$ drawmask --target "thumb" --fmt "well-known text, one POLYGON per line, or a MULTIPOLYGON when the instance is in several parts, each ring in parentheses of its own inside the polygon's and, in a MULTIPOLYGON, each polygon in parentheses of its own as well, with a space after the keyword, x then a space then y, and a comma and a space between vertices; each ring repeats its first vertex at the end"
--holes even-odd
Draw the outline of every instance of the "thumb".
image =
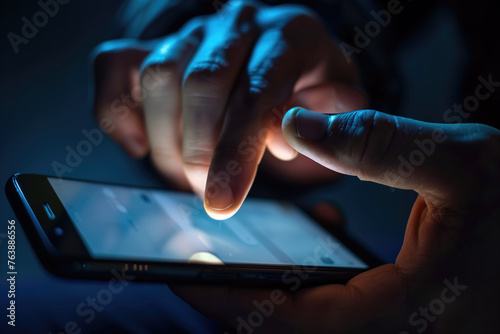
POLYGON ((485 159, 484 143, 489 141, 488 137, 494 129, 490 127, 477 124, 446 124, 428 123, 390 115, 372 110, 364 110, 333 115, 327 115, 313 112, 300 108, 295 108, 288 111, 283 120, 282 127, 285 138, 294 149, 328 168, 344 174, 353 175, 363 180, 367 180, 397 188, 414 190, 423 195, 431 195, 436 199, 445 199, 457 198, 457 194, 464 193, 463 189, 473 189, 478 186, 476 176, 482 173, 478 169, 485 159))
MULTIPOLYGON (((322 113, 341 113, 360 109, 366 107, 366 98, 362 92, 352 86, 339 82, 325 83, 304 88, 294 93, 287 104, 293 106, 299 106, 322 113)), ((284 138, 279 127, 273 127, 273 131, 270 131, 267 140, 267 147, 272 154, 279 159, 286 161, 294 159, 297 155, 296 151, 291 148, 284 138)))

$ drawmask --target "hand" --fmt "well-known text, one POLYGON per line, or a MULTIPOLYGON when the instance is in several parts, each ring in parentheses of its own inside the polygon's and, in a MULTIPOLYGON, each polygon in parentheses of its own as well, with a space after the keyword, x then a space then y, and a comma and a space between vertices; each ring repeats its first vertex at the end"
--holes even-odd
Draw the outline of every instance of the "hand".
POLYGON ((283 132, 286 139, 295 150, 335 171, 396 188, 415 190, 418 195, 409 218, 402 248, 394 264, 387 264, 357 275, 345 285, 334 284, 302 289, 295 287, 281 289, 281 297, 271 303, 273 290, 173 285, 172 290, 201 312, 231 324, 241 333, 278 332, 283 333, 299 330, 310 333, 407 333, 440 332, 449 333, 498 332, 500 264, 500 205, 500 130, 480 124, 432 124, 367 110, 328 116, 296 108, 288 112, 283 121, 283 132))
MULTIPOLYGON (((231 1, 223 10, 210 16, 194 18, 174 34, 154 41, 142 42, 126 40, 106 42, 98 49, 95 59, 95 110, 101 125, 110 128, 109 135, 134 157, 143 157, 150 151, 153 163, 164 176, 182 188, 191 188, 204 199, 206 211, 214 218, 222 219, 233 215, 239 208, 248 192, 266 147, 276 157, 282 160, 292 160, 297 154, 286 142, 280 132, 284 106, 296 105, 332 112, 344 112, 364 107, 365 97, 350 85, 358 82, 356 68, 353 63, 349 64, 314 14, 304 7, 290 5, 269 7, 251 2, 231 1)), ((322 175, 320 171, 306 163, 306 168, 296 174, 322 175)))

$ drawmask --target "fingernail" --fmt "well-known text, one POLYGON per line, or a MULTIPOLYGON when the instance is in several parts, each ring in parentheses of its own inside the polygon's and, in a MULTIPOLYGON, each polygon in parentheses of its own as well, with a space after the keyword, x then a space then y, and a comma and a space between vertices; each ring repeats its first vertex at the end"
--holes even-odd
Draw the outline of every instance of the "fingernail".
POLYGON ((128 154, 134 157, 141 157, 144 153, 144 146, 142 141, 136 136, 129 136, 124 139, 121 144, 128 154))
POLYGON ((318 140, 324 137, 326 133, 328 125, 328 115, 310 111, 305 109, 301 109, 296 112, 295 117, 297 135, 302 138, 308 140, 318 140))
POLYGON ((207 185, 205 197, 205 201, 210 208, 216 211, 220 211, 225 210, 229 208, 233 205, 235 201, 233 193, 231 189, 228 184, 223 182, 219 182, 216 180, 215 182, 211 182, 211 184, 207 185))

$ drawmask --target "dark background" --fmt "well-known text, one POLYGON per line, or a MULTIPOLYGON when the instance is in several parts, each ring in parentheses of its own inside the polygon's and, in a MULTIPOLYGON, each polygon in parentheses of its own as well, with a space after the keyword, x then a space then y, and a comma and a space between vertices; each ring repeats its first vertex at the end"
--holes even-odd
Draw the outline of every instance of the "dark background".
MULTIPOLYGON (((59 11, 26 45, 21 44, 16 55, 7 37, 9 31, 21 35, 22 17, 26 16, 31 22, 33 14, 41 10, 36 1, 4 2, 0 11, 1 33, 0 122, 0 181, 5 183, 10 176, 17 172, 54 175, 53 161, 65 163, 67 145, 73 148, 84 138, 81 130, 97 128, 92 113, 90 97, 91 84, 89 54, 97 43, 117 36, 114 19, 122 1, 73 1, 59 7, 59 11)), ((427 21, 397 52, 393 62, 402 76, 403 97, 398 114, 427 121, 441 121, 445 110, 460 102, 459 81, 463 73, 466 56, 455 16, 449 11, 439 7, 427 21)), ((385 261, 394 261, 401 245, 407 218, 416 195, 412 192, 396 190, 344 176, 339 182, 321 186, 303 193, 304 201, 331 200, 342 208, 347 220, 349 232, 385 261)), ((72 281, 53 277, 41 267, 17 221, 16 245, 17 283, 16 287, 17 323, 21 326, 40 316, 54 324, 74 320, 81 324, 81 319, 75 313, 75 307, 89 296, 93 296, 108 283, 72 281)), ((123 326, 128 330, 140 332, 143 325, 162 326, 197 332, 209 322, 171 294, 166 285, 132 283, 96 316, 97 321, 81 326, 84 333, 98 331, 101 321, 123 326)), ((69 174, 65 175, 70 177, 148 186, 164 186, 163 182, 156 174, 146 167, 147 163, 130 159, 110 139, 106 139, 69 174)), ((7 286, 5 282, 7 245, 6 240, 7 220, 16 219, 4 194, 0 196, 0 279, 2 283, 0 293, 0 328, 6 327, 7 286)))

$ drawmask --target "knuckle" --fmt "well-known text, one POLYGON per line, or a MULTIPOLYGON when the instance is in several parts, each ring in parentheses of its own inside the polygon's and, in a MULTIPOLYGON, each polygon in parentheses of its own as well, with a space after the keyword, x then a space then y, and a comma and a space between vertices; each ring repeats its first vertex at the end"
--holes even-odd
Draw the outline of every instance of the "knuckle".
POLYGON ((271 75, 269 71, 263 70, 253 70, 248 72, 248 86, 249 94, 251 98, 256 98, 257 96, 266 95, 272 88, 270 84, 271 80, 271 75))
POLYGON ((207 143, 197 142, 197 145, 183 145, 182 156, 182 160, 185 165, 196 165, 209 166, 212 158, 213 152, 213 147, 207 143))
POLYGON ((193 151, 183 154, 182 160, 184 165, 199 166, 207 166, 207 168, 210 164, 210 157, 209 153, 202 150, 191 150, 193 151))
POLYGON ((158 71, 167 72, 173 74, 177 74, 179 66, 179 65, 176 61, 168 59, 164 59, 160 60, 156 59, 147 59, 143 62, 142 67, 142 73, 153 71, 158 71))
POLYGON ((234 66, 231 61, 234 57, 235 53, 240 52, 243 42, 240 34, 236 32, 232 33, 225 37, 223 44, 212 47, 213 49, 203 58, 190 65, 188 72, 184 81, 184 87, 191 88, 195 90, 212 87, 217 88, 224 85, 232 70, 234 71, 234 66))
POLYGON ((363 127, 362 136, 363 138, 361 151, 359 159, 360 164, 366 166, 378 166, 385 167, 382 162, 386 160, 387 156, 394 153, 394 145, 399 133, 398 123, 394 116, 371 110, 370 112, 365 113, 362 121, 363 127))
POLYGON ((180 77, 179 66, 176 62, 172 60, 158 61, 146 60, 142 66, 140 75, 141 79, 141 84, 143 89, 148 89, 148 87, 153 87, 153 88, 169 86, 177 82, 180 77))
POLYGON ((373 156, 368 152, 366 152, 366 146, 368 145, 370 132, 373 126, 376 111, 370 110, 369 111, 353 113, 349 120, 344 130, 353 138, 352 145, 350 152, 352 161, 358 161, 358 164, 369 163, 373 160, 373 156))
POLYGON ((387 153, 391 151, 393 140, 398 129, 394 117, 374 110, 365 110, 363 111, 345 114, 347 118, 343 123, 340 131, 349 139, 347 152, 351 160, 362 166, 368 166, 372 168, 380 165, 380 162, 384 160, 387 153))
POLYGON ((231 2, 227 3, 224 10, 219 13, 218 15, 213 17, 211 23, 213 28, 219 29, 221 23, 229 27, 229 29, 224 31, 229 32, 229 36, 225 37, 229 40, 233 40, 228 45, 236 50, 240 49, 240 39, 245 36, 256 36, 258 29, 256 19, 257 6, 255 4, 241 1, 231 5, 231 2))
POLYGON ((208 18, 208 16, 204 15, 199 15, 201 16, 196 16, 188 20, 184 25, 182 29, 182 30, 187 31, 196 30, 201 28, 205 25, 208 18))
POLYGON ((227 62, 220 60, 206 60, 193 65, 191 67, 184 81, 183 86, 187 93, 195 95, 199 93, 202 94, 207 92, 212 92, 218 89, 223 84, 223 80, 228 70, 228 66, 227 62))

